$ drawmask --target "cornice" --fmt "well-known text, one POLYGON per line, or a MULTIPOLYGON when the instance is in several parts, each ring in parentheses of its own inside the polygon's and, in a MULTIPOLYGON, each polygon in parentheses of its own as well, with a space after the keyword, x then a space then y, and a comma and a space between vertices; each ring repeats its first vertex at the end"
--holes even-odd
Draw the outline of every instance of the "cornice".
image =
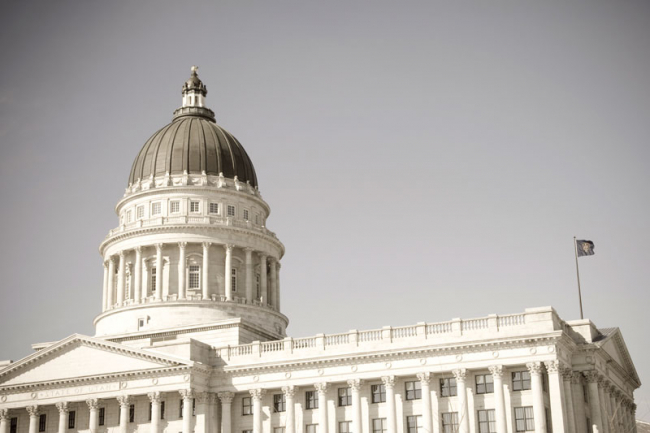
POLYGON ((334 367, 338 366, 353 365, 358 363, 379 362, 419 358, 426 356, 433 356, 450 355, 508 348, 516 348, 556 344, 561 338, 561 331, 556 331, 552 333, 530 337, 511 339, 492 342, 474 341, 451 345, 427 346, 411 349, 405 349, 383 350, 370 353, 366 352, 357 354, 351 353, 342 353, 330 355, 325 354, 326 358, 318 358, 314 357, 288 363, 286 359, 262 364, 234 366, 226 365, 222 367, 224 375, 241 376, 256 372, 268 373, 311 369, 324 366, 334 367))

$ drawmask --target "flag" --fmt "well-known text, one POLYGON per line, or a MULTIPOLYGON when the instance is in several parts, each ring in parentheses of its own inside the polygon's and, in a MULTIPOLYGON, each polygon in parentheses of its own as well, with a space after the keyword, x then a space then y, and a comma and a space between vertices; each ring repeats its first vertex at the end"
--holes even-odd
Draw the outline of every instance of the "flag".
POLYGON ((576 240, 577 251, 578 257, 594 255, 594 244, 592 241, 586 240, 576 240))

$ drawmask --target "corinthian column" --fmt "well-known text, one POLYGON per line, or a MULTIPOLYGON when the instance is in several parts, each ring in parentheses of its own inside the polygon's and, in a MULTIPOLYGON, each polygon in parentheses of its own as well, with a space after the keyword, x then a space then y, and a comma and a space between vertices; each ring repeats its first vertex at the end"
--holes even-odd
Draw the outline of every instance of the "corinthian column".
POLYGON ((542 380, 542 366, 540 362, 532 362, 526 364, 531 376, 531 384, 533 400, 533 406, 535 430, 536 433, 546 433, 546 416, 544 402, 542 380))
POLYGON ((285 433, 295 433, 295 406, 294 397, 296 388, 293 386, 286 386, 281 388, 285 396, 286 410, 285 433))
POLYGON ((163 283, 162 279, 163 271, 162 273, 163 267, 163 263, 162 254, 163 244, 159 243, 155 245, 156 251, 156 286, 155 299, 159 301, 162 299, 162 291, 163 283))
POLYGON ((224 245, 225 253, 225 266, 224 272, 225 292, 226 300, 231 301, 233 296, 232 293, 233 288, 232 285, 232 251, 234 246, 229 244, 224 245))
POLYGON ((67 417, 69 412, 68 403, 66 402, 57 402, 55 405, 59 413, 58 428, 58 433, 66 433, 67 425, 67 417))
POLYGON ((134 285, 134 303, 140 303, 142 298, 143 298, 142 293, 142 247, 138 245, 135 249, 135 253, 134 280, 133 287, 134 285))
POLYGON ((565 401, 566 424, 568 433, 577 433, 576 428, 576 417, 574 408, 573 397, 573 393, 571 384, 571 380, 573 376, 573 370, 569 367, 563 367, 560 371, 563 385, 565 401))
POLYGON ((457 398, 459 409, 459 433, 469 433, 468 405, 467 400, 467 390, 465 382, 466 380, 466 369, 456 369, 451 371, 456 380, 457 388, 457 398))
POLYGON ((387 433, 397 433, 396 409, 395 400, 395 393, 394 389, 395 381, 395 376, 385 376, 380 378, 384 385, 386 392, 387 416, 386 420, 387 422, 387 433))
POLYGON ((28 433, 37 433, 39 417, 40 413, 39 408, 36 404, 31 406, 27 406, 26 409, 29 415, 29 426, 28 433))
POLYGON ((108 265, 107 261, 104 261, 103 264, 104 271, 103 286, 102 307, 102 311, 106 311, 108 309, 107 305, 108 301, 108 265))
POLYGON ((8 425, 9 417, 9 410, 5 408, 1 408, 3 409, 0 409, 0 433, 9 433, 9 423, 8 425))
POLYGON ((255 389, 249 391, 252 398, 253 408, 253 433, 262 433, 262 418, 261 401, 267 390, 261 389, 255 389))
POLYGON ((551 415, 552 431, 568 432, 565 411, 565 400, 564 389, 561 376, 559 375, 560 364, 558 360, 544 361, 547 370, 549 382, 549 394, 551 415))
POLYGON ((327 404, 327 392, 329 388, 329 383, 318 383, 314 385, 318 393, 318 401, 319 429, 318 433, 329 433, 328 425, 327 404))
POLYGON ((90 433, 96 433, 99 427, 98 422, 98 399, 87 399, 86 403, 89 409, 89 429, 90 433))
POLYGON ((232 433, 231 416, 231 404, 234 397, 234 393, 230 392, 221 392, 217 394, 222 406, 221 425, 221 433, 232 433))
POLYGON ((493 377, 494 395, 495 407, 496 429, 498 433, 506 433, 506 417, 505 402, 503 384, 503 369, 502 365, 494 365, 489 367, 489 370, 493 377))
POLYGON ((424 431, 426 433, 433 433, 432 405, 431 404, 431 389, 430 391, 431 376, 429 372, 423 372, 416 375, 421 385, 421 389, 423 412, 422 411, 424 431))
POLYGON ((125 275, 125 255, 124 251, 120 251, 119 254, 118 275, 117 288, 117 304, 121 307, 123 304, 125 299, 124 295, 125 275))
POLYGON ((202 282, 202 299, 207 300, 210 298, 209 293, 209 251, 211 244, 210 242, 203 242, 202 246, 203 248, 202 282))
POLYGON ((161 405, 161 396, 160 392, 152 392, 147 394, 148 397, 151 403, 151 416, 150 433, 159 433, 160 431, 161 405))
POLYGON ((114 307, 114 302, 115 270, 115 262, 112 256, 108 258, 108 276, 107 299, 107 310, 114 307))
POLYGON ((262 305, 268 305, 267 279, 267 256, 264 254, 260 254, 260 279, 261 301, 260 299, 262 305))
POLYGON ((182 413, 183 417, 182 429, 182 433, 192 433, 191 425, 192 421, 192 417, 193 401, 194 395, 193 390, 189 389, 179 390, 179 392, 183 401, 183 409, 182 413))
POLYGON ((253 296, 253 275, 252 252, 252 248, 245 248, 245 263, 246 281, 245 294, 247 303, 252 304, 253 296))
POLYGON ((179 277, 178 284, 178 299, 186 299, 186 250, 187 242, 178 242, 179 249, 179 253, 178 272, 179 277))
POLYGON ((120 416, 119 429, 120 433, 127 433, 129 418, 129 411, 132 400, 131 396, 127 395, 124 395, 116 397, 120 407, 120 416))
POLYGON ((200 392, 195 394, 196 408, 196 413, 195 422, 194 433, 210 433, 208 425, 209 420, 208 411, 208 405, 209 397, 208 393, 204 392, 200 392))
POLYGON ((587 429, 591 429, 591 426, 587 426, 584 401, 583 382, 583 376, 581 372, 573 371, 571 377, 571 385, 573 397, 576 431, 577 433, 581 433, 587 431, 587 429))
POLYGON ((608 380, 603 376, 599 376, 598 381, 598 389, 600 406, 601 410, 602 430, 603 433, 610 433, 610 418, 607 405, 606 400, 604 389, 608 386, 608 380))
POLYGON ((363 382, 359 379, 354 379, 346 381, 351 390, 352 396, 352 433, 363 433, 362 422, 361 404, 360 393, 360 389, 363 382))

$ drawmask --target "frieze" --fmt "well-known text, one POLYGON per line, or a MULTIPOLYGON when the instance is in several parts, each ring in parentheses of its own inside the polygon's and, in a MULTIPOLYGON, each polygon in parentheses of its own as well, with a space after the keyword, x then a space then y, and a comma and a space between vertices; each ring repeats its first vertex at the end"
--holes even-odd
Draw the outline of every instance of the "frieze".
POLYGON ((62 397, 73 396, 113 391, 117 391, 121 388, 119 383, 109 383, 105 384, 91 385, 71 388, 57 389, 36 392, 36 399, 44 399, 62 397))

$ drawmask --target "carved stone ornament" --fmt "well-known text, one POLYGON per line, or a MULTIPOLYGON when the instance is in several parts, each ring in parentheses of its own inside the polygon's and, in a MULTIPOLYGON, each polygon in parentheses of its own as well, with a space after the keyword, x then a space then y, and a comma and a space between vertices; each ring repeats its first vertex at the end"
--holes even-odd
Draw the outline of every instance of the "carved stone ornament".
POLYGON ((231 404, 233 399, 235 395, 233 392, 218 392, 217 395, 222 404, 231 404))
POLYGON ((129 407, 133 400, 131 396, 129 395, 122 395, 117 397, 117 400, 121 408, 129 408, 129 407))
POLYGON ((147 394, 147 395, 151 403, 154 404, 154 403, 159 404, 161 401, 162 396, 160 392, 151 392, 147 394))
POLYGON ((457 382, 463 382, 466 380, 467 370, 465 369, 456 369, 452 370, 452 372, 457 382))
POLYGON ((90 411, 91 410, 97 410, 99 405, 99 400, 97 399, 89 399, 85 401, 90 411))
POLYGON ((40 415, 39 406, 37 405, 33 405, 31 406, 27 406, 26 409, 30 417, 37 417, 40 415))
POLYGON ((323 394, 327 392, 329 388, 330 385, 328 383, 324 382, 320 383, 317 383, 314 385, 315 389, 320 393, 318 394, 323 394))
POLYGON ((544 363, 549 374, 556 374, 559 372, 560 364, 558 360, 553 360, 549 361, 545 361, 544 363))
POLYGON ((581 384, 584 376, 583 375, 582 373, 577 371, 573 371, 572 373, 571 380, 572 384, 581 384))
POLYGON ((183 389, 178 391, 182 398, 186 400, 194 398, 194 391, 191 389, 183 389))
POLYGON ((597 383, 599 379, 600 375, 594 370, 591 370, 583 372, 583 374, 588 383, 597 383))
POLYGON ((542 366, 541 362, 530 362, 532 363, 527 363, 526 366, 529 371, 531 375, 540 375, 542 372, 542 366))
POLYGON ((496 378, 502 378, 503 376, 503 366, 501 365, 492 365, 488 367, 488 368, 492 376, 496 378))
POLYGON ((251 396, 253 401, 261 401, 261 400, 266 393, 266 389, 251 389, 253 390, 249 390, 249 392, 251 396))
POLYGON ((63 414, 68 412, 69 411, 68 402, 64 401, 60 402, 55 403, 56 408, 58 409, 59 413, 63 414))
POLYGON ((208 403, 209 396, 207 392, 199 392, 195 393, 195 399, 198 404, 204 404, 208 403))
POLYGON ((0 409, 0 421, 5 421, 5 422, 9 420, 9 410, 5 408, 1 408, 3 409, 0 409))
POLYGON ((394 389, 395 381, 395 377, 393 376, 382 376, 381 379, 386 389, 394 389))
POLYGON ((360 389, 363 383, 363 381, 359 379, 352 379, 347 381, 348 386, 350 387, 353 392, 358 392, 360 389))
POLYGON ((574 374, 573 370, 569 367, 563 367, 560 369, 560 373, 564 381, 572 381, 574 374))
POLYGON ((431 382, 432 378, 431 374, 428 372, 422 372, 416 374, 417 379, 421 382, 422 385, 427 385, 431 382))
POLYGON ((286 387, 282 387, 282 391, 287 398, 293 397, 295 395, 296 387, 294 386, 284 386, 286 387))

